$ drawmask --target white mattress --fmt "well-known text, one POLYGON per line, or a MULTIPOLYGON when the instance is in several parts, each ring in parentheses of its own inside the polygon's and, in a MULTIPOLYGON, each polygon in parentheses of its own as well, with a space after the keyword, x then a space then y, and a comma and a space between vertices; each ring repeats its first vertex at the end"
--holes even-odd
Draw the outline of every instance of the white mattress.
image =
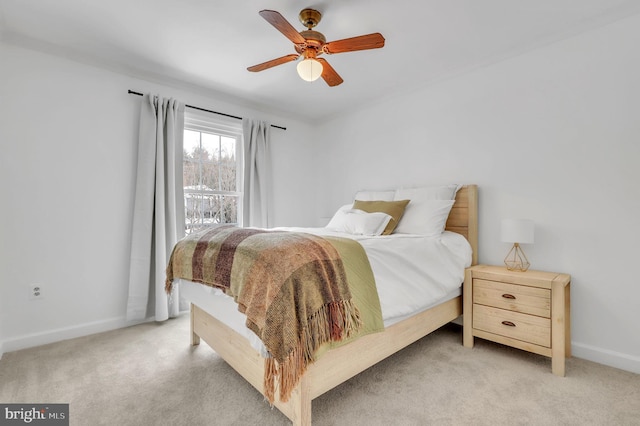
MULTIPOLYGON (((461 284, 464 278, 464 269, 471 265, 471 248, 466 239, 458 234, 446 231, 441 236, 431 237, 403 234, 371 237, 337 233, 324 228, 278 228, 294 231, 351 238, 360 242, 368 256, 375 278, 385 326, 391 325, 401 320, 458 296, 461 292, 461 284)), ((264 355, 265 351, 260 339, 245 326, 246 316, 237 310, 237 304, 220 290, 196 283, 180 280, 179 285, 181 298, 197 305, 248 339, 252 346, 264 355)))

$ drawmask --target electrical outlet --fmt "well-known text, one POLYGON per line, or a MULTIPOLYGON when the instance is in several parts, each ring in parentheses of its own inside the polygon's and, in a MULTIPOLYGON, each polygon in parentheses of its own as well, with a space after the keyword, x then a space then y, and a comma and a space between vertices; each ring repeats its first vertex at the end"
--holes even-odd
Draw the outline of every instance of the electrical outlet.
POLYGON ((43 285, 38 283, 34 284, 32 284, 28 285, 28 295, 30 300, 38 300, 44 298, 43 285))

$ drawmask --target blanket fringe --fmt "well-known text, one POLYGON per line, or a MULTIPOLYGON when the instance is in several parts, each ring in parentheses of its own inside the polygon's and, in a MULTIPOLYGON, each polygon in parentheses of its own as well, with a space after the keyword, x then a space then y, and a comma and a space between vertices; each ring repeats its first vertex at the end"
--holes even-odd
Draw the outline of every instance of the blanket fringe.
POLYGON ((275 396, 276 379, 278 375, 278 370, 277 361, 271 357, 266 357, 265 360, 264 390, 264 395, 271 404, 273 403, 275 396))
POLYGON ((298 384, 308 365, 314 362, 314 355, 318 348, 324 343, 340 341, 351 336, 361 328, 362 324, 359 311, 351 300, 342 300, 325 305, 308 319, 308 326, 301 330, 297 346, 291 351, 285 359, 280 362, 272 357, 265 357, 264 394, 268 401, 273 404, 277 386, 279 390, 279 399, 283 402, 287 402, 293 390, 298 384))

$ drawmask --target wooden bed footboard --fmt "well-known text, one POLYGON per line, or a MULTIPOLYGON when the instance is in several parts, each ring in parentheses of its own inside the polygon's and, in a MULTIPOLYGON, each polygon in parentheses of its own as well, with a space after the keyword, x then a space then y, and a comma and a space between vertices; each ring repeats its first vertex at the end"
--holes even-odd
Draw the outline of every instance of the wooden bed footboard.
MULTIPOLYGON (((346 345, 328 351, 313 364, 309 366, 288 402, 284 403, 277 399, 273 404, 297 426, 311 426, 311 401, 329 390, 460 316, 462 312, 461 296, 457 297, 395 324, 380 332, 364 336, 346 345)), ((233 368, 261 393, 263 393, 264 360, 246 339, 193 303, 191 307, 192 344, 199 344, 200 337, 210 346, 233 368)))

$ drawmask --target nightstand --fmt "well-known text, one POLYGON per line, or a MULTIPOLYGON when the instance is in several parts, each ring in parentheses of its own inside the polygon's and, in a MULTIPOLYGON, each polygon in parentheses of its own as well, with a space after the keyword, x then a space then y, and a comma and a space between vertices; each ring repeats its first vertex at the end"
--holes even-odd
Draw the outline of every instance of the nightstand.
POLYGON ((552 358, 552 374, 565 376, 565 358, 571 357, 570 324, 570 275, 530 270, 525 272, 509 271, 505 267, 482 265, 477 265, 466 269, 463 287, 463 343, 465 347, 473 347, 475 336, 552 358))

